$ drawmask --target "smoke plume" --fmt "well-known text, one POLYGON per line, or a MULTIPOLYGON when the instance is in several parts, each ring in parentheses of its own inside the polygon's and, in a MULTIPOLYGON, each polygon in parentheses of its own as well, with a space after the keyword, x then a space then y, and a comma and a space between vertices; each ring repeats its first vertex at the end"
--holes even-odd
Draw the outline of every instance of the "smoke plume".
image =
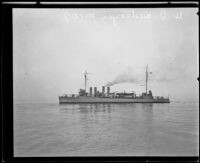
POLYGON ((125 74, 120 74, 112 81, 107 83, 105 86, 107 86, 107 87, 122 83, 138 83, 138 81, 135 76, 131 76, 131 75, 127 73, 125 74))

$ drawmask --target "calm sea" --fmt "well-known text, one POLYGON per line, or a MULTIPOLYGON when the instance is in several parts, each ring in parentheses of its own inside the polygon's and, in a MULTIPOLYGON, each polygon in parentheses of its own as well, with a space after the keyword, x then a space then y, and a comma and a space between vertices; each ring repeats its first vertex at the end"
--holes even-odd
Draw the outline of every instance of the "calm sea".
POLYGON ((198 103, 192 102, 173 102, 169 104, 77 104, 71 105, 47 104, 16 104, 14 107, 14 156, 161 156, 198 156, 199 146, 199 108, 198 103))

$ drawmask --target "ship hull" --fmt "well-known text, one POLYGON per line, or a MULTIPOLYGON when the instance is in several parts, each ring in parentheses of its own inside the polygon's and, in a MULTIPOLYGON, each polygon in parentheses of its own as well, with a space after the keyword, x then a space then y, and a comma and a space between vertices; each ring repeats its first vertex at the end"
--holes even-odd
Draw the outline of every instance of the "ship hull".
POLYGON ((126 98, 107 98, 91 97, 78 97, 74 98, 64 97, 60 97, 59 99, 59 103, 62 104, 69 104, 86 103, 170 103, 169 99, 164 99, 166 98, 160 99, 136 99, 132 98, 128 99, 126 98))

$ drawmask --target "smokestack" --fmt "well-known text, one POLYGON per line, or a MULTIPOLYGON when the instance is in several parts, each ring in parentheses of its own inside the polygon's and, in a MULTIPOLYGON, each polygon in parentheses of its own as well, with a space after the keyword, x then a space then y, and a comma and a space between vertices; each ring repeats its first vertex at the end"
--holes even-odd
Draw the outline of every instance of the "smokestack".
POLYGON ((110 87, 107 87, 107 93, 109 96, 110 92, 110 87))
POLYGON ((92 98, 92 87, 90 87, 90 95, 92 98))
POLYGON ((105 88, 106 87, 102 86, 102 93, 103 97, 105 93, 105 88))
POLYGON ((94 87, 94 95, 96 98, 97 94, 97 87, 94 87))

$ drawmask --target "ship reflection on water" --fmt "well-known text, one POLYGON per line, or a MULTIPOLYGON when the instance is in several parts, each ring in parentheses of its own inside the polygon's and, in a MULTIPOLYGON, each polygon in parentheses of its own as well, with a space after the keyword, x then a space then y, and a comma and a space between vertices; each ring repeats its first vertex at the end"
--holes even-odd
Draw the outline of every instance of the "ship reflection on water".
POLYGON ((66 104, 68 105, 60 105, 60 111, 67 114, 67 113, 72 114, 73 114, 72 116, 78 117, 81 122, 82 120, 82 123, 89 122, 97 121, 102 119, 105 123, 106 120, 111 120, 111 114, 112 110, 111 108, 111 104, 77 104, 73 105, 66 104))
POLYGON ((65 105, 59 105, 61 111, 67 111, 69 109, 78 109, 80 113, 98 112, 111 112, 111 105, 113 104, 67 104, 65 105))
POLYGON ((95 104, 67 104, 59 105, 61 111, 66 111, 68 109, 79 109, 80 112, 85 112, 83 113, 88 112, 111 112, 111 108, 115 108, 115 106, 121 108, 122 110, 124 106, 125 109, 127 106, 132 108, 135 109, 133 108, 138 108, 139 105, 141 107, 139 108, 146 109, 152 109, 153 105, 152 103, 146 103, 142 104, 134 103, 127 104, 129 103, 122 104, 118 103, 120 104, 113 104, 107 103, 97 104, 93 103, 95 104))
POLYGON ((92 123, 99 121, 102 121, 103 123, 107 122, 111 122, 111 119, 116 120, 117 118, 120 123, 123 120, 132 119, 132 121, 136 122, 146 120, 149 124, 149 121, 153 121, 154 117, 153 116, 153 105, 155 105, 151 103, 139 104, 131 103, 133 104, 110 104, 104 103, 106 104, 72 104, 60 105, 60 111, 64 114, 72 114, 72 116, 77 118, 77 120, 81 121, 81 123, 91 122, 92 123), (130 114, 127 117, 126 114, 130 114))

